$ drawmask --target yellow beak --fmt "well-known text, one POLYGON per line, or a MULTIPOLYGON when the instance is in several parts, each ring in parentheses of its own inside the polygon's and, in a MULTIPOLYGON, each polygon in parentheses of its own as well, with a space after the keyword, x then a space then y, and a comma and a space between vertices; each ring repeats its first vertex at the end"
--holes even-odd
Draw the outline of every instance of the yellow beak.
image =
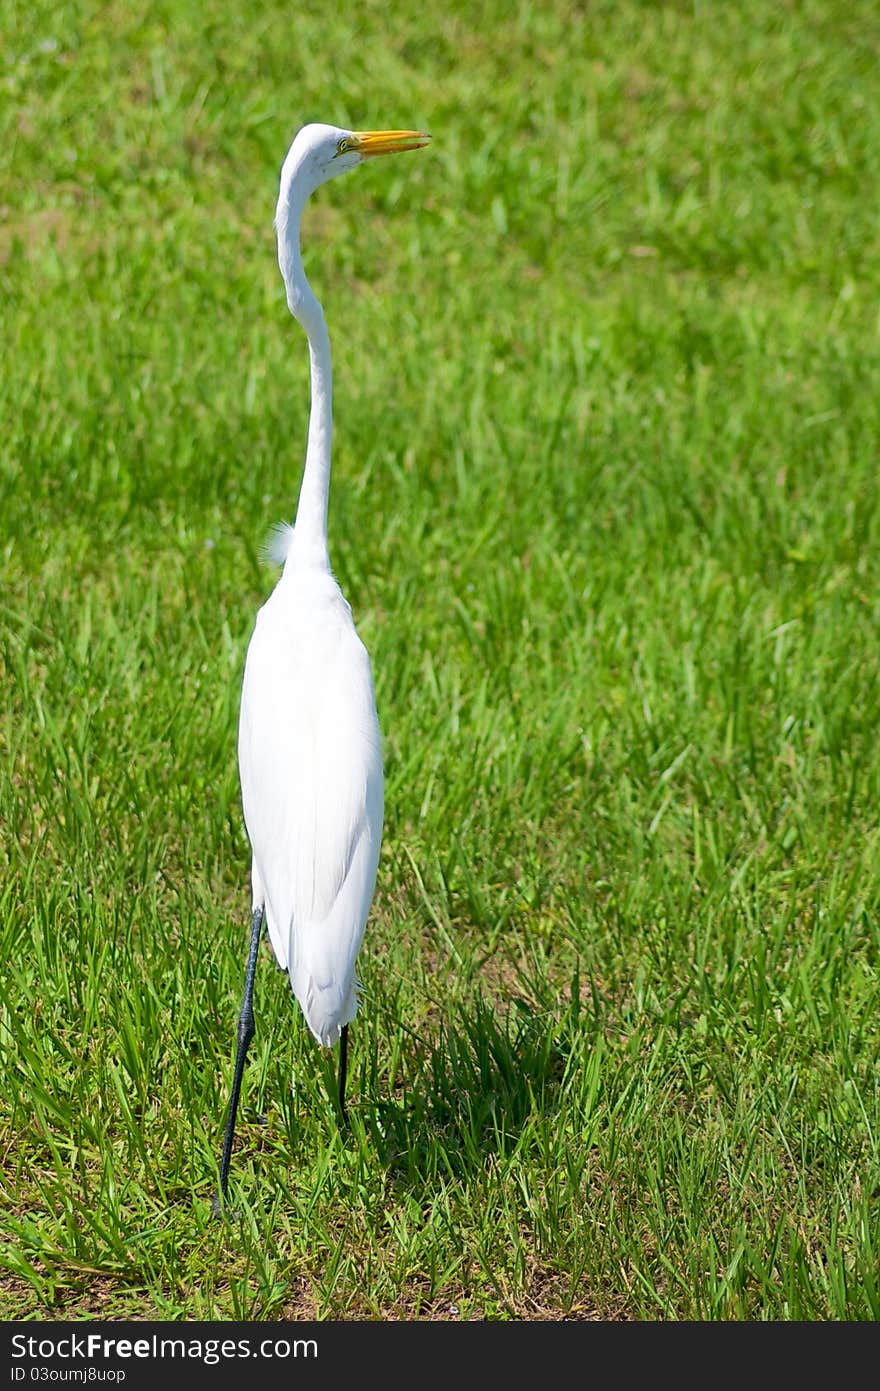
POLYGON ((425 132, 394 130, 390 131, 365 131, 353 133, 353 147, 365 157, 370 157, 422 148, 429 143, 431 136, 425 132))

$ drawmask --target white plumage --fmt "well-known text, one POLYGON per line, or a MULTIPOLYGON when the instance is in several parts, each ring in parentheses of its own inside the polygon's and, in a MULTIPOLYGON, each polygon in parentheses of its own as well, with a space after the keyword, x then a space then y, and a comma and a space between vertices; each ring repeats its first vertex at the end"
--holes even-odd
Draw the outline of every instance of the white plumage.
POLYGON ((270 941, 279 965, 288 970, 292 987, 316 1040, 327 1048, 337 1041, 341 1026, 353 1020, 356 1010, 355 963, 374 891, 383 819, 383 777, 379 729, 369 657, 355 630, 350 609, 328 569, 295 564, 295 549, 272 596, 260 611, 248 651, 241 704, 239 752, 244 815, 253 851, 252 876, 254 908, 264 907, 270 941))
POLYGON ((245 821, 252 849, 253 922, 233 1081, 220 1172, 218 1208, 226 1193, 235 1121, 246 1052, 254 1032, 252 996, 260 933, 265 919, 273 952, 284 969, 314 1037, 326 1048, 341 1038, 338 1101, 344 1118, 347 1029, 357 1010, 356 963, 375 887, 383 821, 383 776, 380 735, 369 657, 355 629, 351 610, 331 572, 327 536, 332 430, 332 394, 329 338, 323 312, 305 277, 300 252, 300 222, 307 198, 320 184, 358 165, 367 157, 422 147, 430 137, 411 131, 353 132, 326 125, 309 125, 298 131, 282 167, 275 221, 279 263, 290 309, 308 335, 311 401, 306 458, 294 527, 281 532, 284 572, 259 613, 247 653, 241 703, 238 752, 245 821))

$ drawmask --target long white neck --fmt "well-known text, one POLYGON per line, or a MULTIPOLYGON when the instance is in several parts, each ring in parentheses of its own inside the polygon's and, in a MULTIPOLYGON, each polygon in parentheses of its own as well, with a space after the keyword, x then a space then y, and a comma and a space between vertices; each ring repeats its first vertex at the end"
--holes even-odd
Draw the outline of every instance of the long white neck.
POLYGON ((311 400, 306 459, 289 556, 295 564, 329 568, 327 522, 331 459, 332 425, 332 378, 329 335, 323 311, 307 280, 302 263, 300 245, 300 228, 302 211, 310 191, 297 180, 298 167, 289 155, 283 167, 275 220, 279 264, 286 288, 288 307, 305 331, 309 343, 311 400))

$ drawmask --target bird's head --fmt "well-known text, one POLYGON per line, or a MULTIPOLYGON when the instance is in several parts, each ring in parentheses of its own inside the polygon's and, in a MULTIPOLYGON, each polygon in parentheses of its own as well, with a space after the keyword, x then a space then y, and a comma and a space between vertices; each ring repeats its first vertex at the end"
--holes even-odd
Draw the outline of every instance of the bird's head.
POLYGON ((295 137, 284 163, 310 193, 323 183, 344 173, 371 157, 421 148, 429 142, 430 136, 423 132, 394 130, 388 131, 353 131, 328 125, 315 123, 302 127, 295 137))
POLYGON ((279 264, 285 284, 289 310, 307 329, 322 316, 320 307, 310 289, 302 268, 299 246, 300 215, 307 199, 323 183, 352 169, 370 157, 421 148, 429 142, 430 136, 418 131, 354 131, 323 124, 310 124, 301 128, 295 136, 282 166, 275 216, 279 264))

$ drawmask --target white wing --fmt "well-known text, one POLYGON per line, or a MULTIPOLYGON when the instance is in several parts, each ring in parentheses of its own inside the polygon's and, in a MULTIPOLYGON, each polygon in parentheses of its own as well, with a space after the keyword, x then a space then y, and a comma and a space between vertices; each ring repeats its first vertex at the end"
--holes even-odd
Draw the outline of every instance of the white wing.
POLYGON ((369 659, 356 633, 349 608, 331 575, 285 574, 259 614, 247 655, 239 727, 239 760, 245 820, 252 846, 254 907, 264 905, 271 944, 280 965, 287 968, 294 991, 314 1036, 329 1048, 357 1011, 355 964, 374 890, 382 830, 383 784, 380 738, 369 659))

